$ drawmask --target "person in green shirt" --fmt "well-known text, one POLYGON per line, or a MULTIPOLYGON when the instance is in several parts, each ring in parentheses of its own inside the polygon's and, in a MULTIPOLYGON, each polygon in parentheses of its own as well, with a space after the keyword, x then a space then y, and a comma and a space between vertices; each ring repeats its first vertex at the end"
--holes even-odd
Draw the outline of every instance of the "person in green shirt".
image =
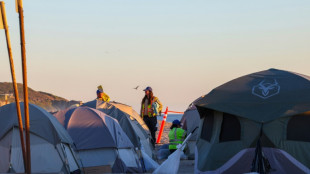
POLYGON ((186 132, 185 130, 181 128, 181 122, 178 120, 174 120, 171 127, 169 128, 172 130, 170 130, 168 135, 169 139, 169 149, 171 154, 177 149, 177 145, 180 144, 182 144, 186 136, 186 132))
POLYGON ((96 93, 97 93, 97 99, 100 100, 107 102, 111 101, 110 100, 110 98, 105 92, 104 94, 103 87, 101 85, 97 87, 98 89, 96 93))

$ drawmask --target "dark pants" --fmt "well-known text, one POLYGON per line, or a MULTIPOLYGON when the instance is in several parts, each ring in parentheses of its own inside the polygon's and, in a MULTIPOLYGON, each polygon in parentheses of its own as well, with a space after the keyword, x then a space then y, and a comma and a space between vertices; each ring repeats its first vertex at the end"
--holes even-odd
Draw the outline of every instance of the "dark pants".
POLYGON ((155 134, 157 130, 157 126, 156 128, 157 123, 157 119, 156 115, 155 117, 152 117, 144 116, 143 119, 146 124, 148 127, 150 131, 152 138, 152 142, 154 146, 156 141, 155 134))

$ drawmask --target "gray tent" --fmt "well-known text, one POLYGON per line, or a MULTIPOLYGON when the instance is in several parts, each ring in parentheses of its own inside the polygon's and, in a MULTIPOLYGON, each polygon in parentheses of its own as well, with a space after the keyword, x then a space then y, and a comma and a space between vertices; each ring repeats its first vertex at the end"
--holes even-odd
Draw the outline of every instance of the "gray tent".
MULTIPOLYGON (((66 131, 52 115, 43 109, 33 104, 29 104, 30 130, 31 156, 32 172, 35 173, 60 173, 58 172, 69 173, 79 169, 77 160, 76 160, 74 151, 70 147, 74 143, 66 131)), ((23 173, 24 169, 18 124, 16 106, 15 102, 7 105, 0 107, 0 152, 1 156, 0 165, 0 173, 12 172, 15 173, 23 173)), ((21 109, 24 108, 24 104, 20 103, 21 109)), ((24 114, 22 109, 22 116, 24 114)))
MULTIPOLYGON (((188 133, 192 132, 195 128, 199 127, 200 119, 200 117, 196 107, 192 104, 191 104, 187 110, 184 113, 181 120, 182 126, 182 128, 188 132, 188 133)), ((187 144, 187 148, 185 149, 185 153, 188 157, 188 159, 193 159, 195 154, 195 148, 198 132, 199 131, 195 130, 190 138, 188 139, 187 144)))
POLYGON ((99 100, 93 100, 82 105, 97 109, 114 118, 117 119, 120 125, 131 141, 135 147, 139 148, 140 149, 142 148, 146 154, 148 154, 151 158, 155 158, 154 152, 153 154, 154 149, 150 142, 151 138, 149 131, 146 125, 137 112, 132 109, 131 107, 124 104, 113 102, 106 102, 99 100))
POLYGON ((128 172, 133 171, 138 172, 142 171, 138 157, 131 142, 116 120, 102 112, 92 108, 86 107, 78 107, 70 109, 60 111, 54 115, 58 120, 67 130, 74 142, 79 153, 85 172, 93 170, 96 166, 98 168, 106 167, 105 172, 128 172))
POLYGON ((264 161, 270 164, 269 172, 276 173, 310 173, 310 112, 310 77, 303 75, 291 72, 273 69, 272 69, 251 74, 235 79, 216 88, 195 103, 199 112, 201 119, 196 151, 196 155, 195 172, 218 173, 239 173, 250 172, 256 164, 254 159, 256 149, 259 141, 262 148, 262 156, 265 156, 264 161))
POLYGON ((108 102, 113 105, 122 111, 126 113, 130 116, 130 120, 134 120, 134 121, 139 123, 139 127, 142 127, 145 131, 145 135, 147 136, 149 135, 150 137, 150 133, 148 127, 145 123, 143 119, 141 117, 132 107, 125 104, 120 103, 116 102, 108 102))

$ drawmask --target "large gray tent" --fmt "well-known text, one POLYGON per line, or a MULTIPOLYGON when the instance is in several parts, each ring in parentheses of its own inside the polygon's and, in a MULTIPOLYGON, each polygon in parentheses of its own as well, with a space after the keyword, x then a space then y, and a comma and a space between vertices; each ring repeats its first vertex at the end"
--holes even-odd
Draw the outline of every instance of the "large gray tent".
POLYGON ((107 172, 126 172, 132 171, 141 172, 142 171, 141 166, 133 145, 116 120, 102 112, 92 108, 86 107, 79 107, 60 111, 54 115, 58 120, 67 130, 74 142, 79 153, 85 171, 92 169, 92 167, 107 167, 106 173, 107 172))
POLYGON ((196 147, 195 170, 196 173, 239 173, 250 172, 258 142, 262 147, 262 151, 266 158, 270 164, 272 173, 310 173, 310 112, 310 77, 292 72, 272 69, 247 75, 233 80, 214 89, 208 94, 199 100, 195 102, 201 118, 201 123, 196 147))
POLYGON ((148 154, 152 159, 155 156, 153 152, 154 149, 150 142, 150 134, 148 129, 146 125, 137 112, 132 109, 131 107, 124 104, 113 102, 106 102, 99 100, 93 100, 82 105, 97 109, 114 118, 117 119, 120 125, 131 141, 135 147, 139 148, 140 149, 142 148, 146 154, 148 154))
MULTIPOLYGON (((31 159, 32 172, 35 173, 60 173, 58 172, 69 173, 78 169, 79 169, 77 160, 76 160, 74 151, 70 148, 73 142, 69 135, 59 122, 49 113, 43 109, 33 104, 29 104, 30 131, 31 159)), ((0 173, 12 172, 15 173, 23 173, 24 171, 23 161, 20 140, 16 107, 15 102, 7 105, 0 107, 0 152, 1 156, 0 165, 0 173)), ((20 103, 21 109, 24 108, 24 104, 20 103)), ((22 109, 22 115, 24 121, 24 113, 22 109)))

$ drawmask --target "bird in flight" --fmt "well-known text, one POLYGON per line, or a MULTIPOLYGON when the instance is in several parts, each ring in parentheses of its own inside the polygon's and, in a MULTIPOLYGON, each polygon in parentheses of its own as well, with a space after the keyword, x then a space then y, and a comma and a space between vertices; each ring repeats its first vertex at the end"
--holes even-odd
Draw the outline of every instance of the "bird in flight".
POLYGON ((136 90, 140 87, 138 86, 132 89, 136 89, 136 90))

